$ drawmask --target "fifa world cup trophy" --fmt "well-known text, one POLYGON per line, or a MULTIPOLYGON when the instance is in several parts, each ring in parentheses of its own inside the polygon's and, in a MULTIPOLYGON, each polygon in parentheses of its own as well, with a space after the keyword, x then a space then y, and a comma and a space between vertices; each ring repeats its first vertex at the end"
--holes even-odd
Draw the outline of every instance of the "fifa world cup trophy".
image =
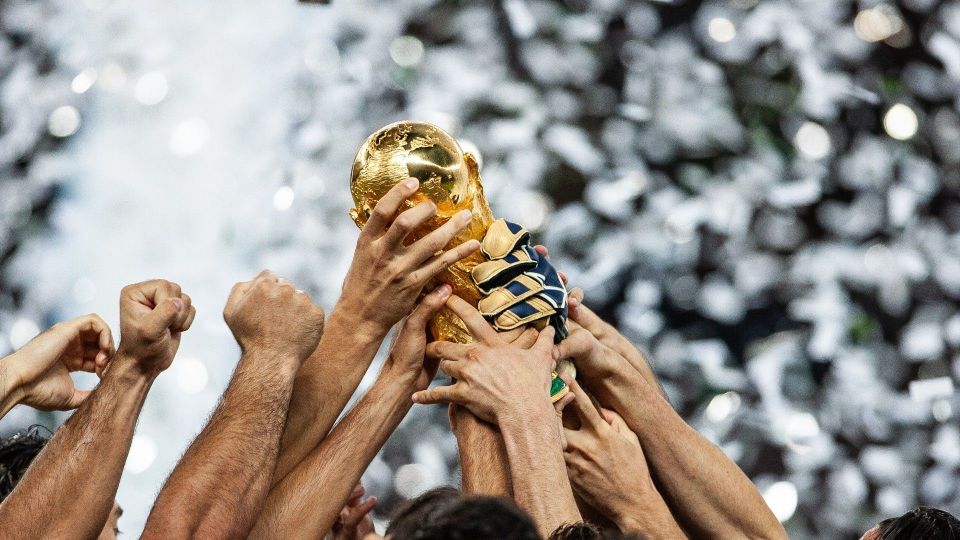
MULTIPOLYGON (((437 213, 432 219, 410 234, 408 242, 422 238, 462 210, 471 210, 473 217, 471 224, 452 239, 446 250, 473 238, 482 242, 481 250, 451 266, 437 277, 436 281, 449 284, 455 294, 477 307, 496 329, 504 331, 530 324, 541 329, 550 324, 556 328, 558 340, 566 336, 567 292, 552 266, 529 245, 529 233, 519 225, 494 218, 483 192, 477 160, 471 154, 464 152, 454 138, 436 126, 424 122, 402 121, 384 127, 369 136, 359 149, 352 168, 350 187, 355 206, 349 213, 356 224, 362 228, 376 204, 394 185, 411 177, 419 179, 420 189, 406 204, 408 208, 428 199, 436 203, 437 213)), ((450 309, 444 309, 431 321, 431 331, 435 339, 463 343, 470 343, 473 339, 462 321, 450 309)), ((554 377, 550 395, 555 401, 566 393, 567 387, 560 378, 554 377)), ((573 371, 572 364, 566 363, 562 369, 573 371)))

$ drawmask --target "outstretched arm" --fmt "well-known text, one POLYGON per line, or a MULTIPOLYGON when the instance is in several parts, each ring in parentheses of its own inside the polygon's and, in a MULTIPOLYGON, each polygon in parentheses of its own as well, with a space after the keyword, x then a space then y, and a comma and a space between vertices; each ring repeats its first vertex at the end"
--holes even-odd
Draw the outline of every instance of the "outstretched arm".
POLYGON ((0 536, 7 538, 94 538, 98 536, 110 514, 136 422, 147 394, 156 376, 170 365, 178 347, 181 332, 189 328, 195 314, 188 296, 182 295, 177 285, 158 280, 126 287, 121 296, 121 343, 100 384, 72 417, 57 431, 34 461, 14 490, 0 505, 0 536))
POLYGON ((443 285, 425 298, 404 322, 382 371, 373 386, 327 437, 280 482, 271 491, 252 536, 256 538, 278 537, 293 538, 318 538, 329 532, 366 468, 411 407, 411 393, 426 388, 436 371, 436 362, 424 364, 427 323, 443 306, 450 293, 450 286, 443 285))
POLYGON ((579 306, 573 319, 583 328, 576 329, 560 346, 561 355, 574 359, 584 383, 604 406, 617 412, 638 437, 654 477, 668 503, 687 531, 698 537, 713 538, 786 538, 785 530, 770 510, 757 489, 741 469, 718 448, 685 423, 666 400, 655 381, 651 382, 652 372, 641 368, 647 363, 637 364, 642 355, 622 336, 584 306, 579 306))
POLYGON ((549 398, 551 374, 555 362, 552 326, 542 331, 533 346, 527 349, 516 343, 506 343, 472 305, 453 295, 447 304, 464 322, 477 342, 467 345, 439 342, 431 343, 427 349, 428 356, 442 360, 440 367, 458 381, 453 385, 432 388, 415 393, 413 398, 416 403, 452 402, 466 407, 480 418, 498 424, 503 437, 513 484, 514 498, 520 506, 533 516, 542 535, 546 537, 561 525, 581 521, 566 473, 562 452, 562 427, 549 398))
POLYGON ((271 483, 295 374, 301 363, 316 347, 323 329, 323 312, 307 296, 266 270, 253 281, 236 284, 224 309, 224 316, 242 350, 241 358, 220 403, 206 426, 187 451, 164 485, 146 523, 143 538, 195 537, 204 538, 234 538, 246 536, 256 520, 271 483))
POLYGON ((512 496, 507 455, 502 436, 497 426, 479 419, 465 407, 450 403, 449 412, 451 428, 457 440, 463 492, 471 495, 512 496))
POLYGON ((564 429, 567 445, 564 454, 570 478, 576 492, 604 515, 613 521, 622 532, 640 532, 651 538, 678 539, 686 538, 652 480, 643 451, 636 436, 616 413, 605 409, 598 411, 589 397, 574 379, 566 379, 574 399, 574 408, 580 420, 580 429, 564 429))
POLYGON ((407 235, 436 215, 436 204, 426 201, 397 215, 405 201, 420 187, 415 178, 396 186, 379 201, 360 234, 354 259, 345 281, 342 296, 330 314, 324 336, 316 350, 304 363, 296 377, 287 424, 283 434, 274 482, 280 481, 323 440, 355 390, 389 330, 411 311, 423 288, 442 270, 479 249, 479 242, 471 241, 455 246, 437 255, 470 220, 469 212, 459 214, 423 238, 404 246, 407 235))

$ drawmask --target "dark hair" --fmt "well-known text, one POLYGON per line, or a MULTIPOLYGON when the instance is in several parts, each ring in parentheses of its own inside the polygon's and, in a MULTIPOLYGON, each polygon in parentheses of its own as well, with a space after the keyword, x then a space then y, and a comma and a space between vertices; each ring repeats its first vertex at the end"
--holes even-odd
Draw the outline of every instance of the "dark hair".
POLYGON ((395 509, 391 516, 389 525, 386 530, 386 534, 398 539, 403 538, 412 538, 416 531, 423 527, 431 525, 436 517, 446 508, 459 500, 462 496, 458 490, 449 486, 445 486, 432 489, 402 503, 395 509))
POLYGON ((550 536, 548 540, 643 540, 646 538, 638 533, 632 533, 624 534, 615 529, 605 530, 589 522, 578 522, 576 523, 563 525, 557 528, 550 536))
POLYGON ((13 490, 33 461, 48 441, 48 435, 42 434, 41 431, 49 432, 44 426, 34 425, 11 436, 0 440, 0 501, 5 500, 13 490))
POLYGON ((899 517, 887 519, 878 523, 876 540, 949 540, 960 539, 960 522, 954 516, 947 512, 939 509, 921 506, 899 517))
POLYGON ((539 540, 539 535, 534 521, 510 499, 504 497, 464 496, 451 488, 441 488, 426 493, 406 504, 397 511, 395 519, 386 532, 394 540, 483 540, 494 538, 505 540, 539 540))
POLYGON ((549 540, 603 540, 604 537, 602 531, 597 527, 589 523, 580 521, 576 523, 563 525, 559 527, 550 535, 549 540))

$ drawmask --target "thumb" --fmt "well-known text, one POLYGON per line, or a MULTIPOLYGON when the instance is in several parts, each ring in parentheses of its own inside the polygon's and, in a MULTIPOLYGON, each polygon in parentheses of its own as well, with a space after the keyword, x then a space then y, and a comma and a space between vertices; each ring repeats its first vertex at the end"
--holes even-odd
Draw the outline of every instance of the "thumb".
POLYGON ((447 300, 452 292, 452 288, 448 284, 443 284, 436 289, 425 296, 410 316, 408 321, 414 324, 420 332, 425 330, 428 322, 445 306, 447 300))
POLYGON ((157 305, 150 314, 146 316, 147 322, 147 326, 151 333, 158 336, 171 326, 177 319, 184 304, 180 298, 167 298, 157 305))
POLYGON ((64 410, 69 410, 78 408, 91 394, 93 392, 90 390, 84 390, 74 389, 71 397, 64 406, 64 410))
POLYGON ((545 329, 541 331, 536 342, 532 348, 540 352, 547 353, 551 353, 552 358, 555 330, 552 326, 548 325, 545 329))

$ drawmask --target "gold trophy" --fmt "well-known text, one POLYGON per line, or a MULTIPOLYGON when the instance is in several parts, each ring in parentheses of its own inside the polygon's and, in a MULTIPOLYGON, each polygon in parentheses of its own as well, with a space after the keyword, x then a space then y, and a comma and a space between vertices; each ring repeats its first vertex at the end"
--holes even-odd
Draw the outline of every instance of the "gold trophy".
MULTIPOLYGON (((488 230, 495 221, 483 192, 477 159, 469 153, 464 152, 454 138, 436 126, 425 122, 401 121, 381 128, 365 140, 356 155, 352 169, 350 187, 355 206, 350 212, 351 217, 360 228, 364 225, 377 202, 398 183, 410 177, 418 178, 420 185, 418 192, 405 203, 406 209, 428 199, 437 205, 437 215, 408 236, 410 243, 427 235, 462 210, 471 210, 473 217, 470 225, 454 237, 444 249, 449 249, 471 239, 483 241, 488 230)), ((488 262, 488 257, 479 251, 447 268, 437 276, 437 282, 448 283, 456 294, 476 307, 485 296, 478 287, 471 273, 477 265, 488 262)), ((469 344, 473 339, 462 321, 450 309, 444 308, 431 322, 431 333, 435 339, 469 344)), ((555 377, 551 394, 556 401, 567 391, 562 380, 555 377)), ((532 323, 540 328, 545 326, 546 318, 532 323)), ((565 313, 565 291, 563 307, 565 313)))

